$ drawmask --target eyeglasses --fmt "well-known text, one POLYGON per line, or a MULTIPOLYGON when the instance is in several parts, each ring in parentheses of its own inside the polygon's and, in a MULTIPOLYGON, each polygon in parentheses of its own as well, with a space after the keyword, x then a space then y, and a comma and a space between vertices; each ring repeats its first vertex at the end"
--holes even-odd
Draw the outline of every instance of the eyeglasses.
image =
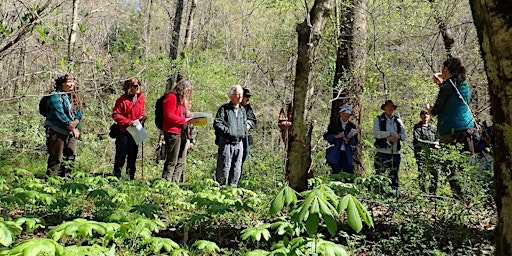
POLYGON ((132 84, 131 87, 136 88, 137 88, 141 85, 137 84, 132 84))

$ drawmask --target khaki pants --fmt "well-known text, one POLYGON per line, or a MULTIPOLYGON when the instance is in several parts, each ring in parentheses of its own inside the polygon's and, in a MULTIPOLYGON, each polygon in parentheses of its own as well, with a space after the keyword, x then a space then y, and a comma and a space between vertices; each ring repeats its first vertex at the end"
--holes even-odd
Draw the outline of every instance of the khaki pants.
POLYGON ((49 127, 45 129, 47 138, 46 143, 47 147, 47 151, 49 155, 47 163, 47 175, 58 175, 62 177, 66 176, 72 171, 76 154, 76 149, 78 140, 70 134, 66 135, 61 134, 54 131, 49 127))

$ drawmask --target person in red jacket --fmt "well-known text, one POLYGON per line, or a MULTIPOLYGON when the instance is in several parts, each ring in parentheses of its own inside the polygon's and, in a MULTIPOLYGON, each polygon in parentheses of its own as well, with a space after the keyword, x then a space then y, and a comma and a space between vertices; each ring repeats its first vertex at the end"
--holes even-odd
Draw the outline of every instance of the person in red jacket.
POLYGON ((187 107, 192 91, 192 83, 188 80, 180 80, 166 97, 163 102, 163 130, 164 134, 166 158, 162 175, 162 178, 172 182, 179 182, 182 174, 182 169, 176 168, 180 154, 181 140, 181 134, 185 124, 193 124, 193 119, 186 114, 188 111, 187 107))
POLYGON ((145 108, 145 100, 140 88, 140 81, 136 78, 130 78, 124 82, 123 88, 124 92, 116 101, 112 113, 112 117, 119 127, 119 132, 116 138, 115 147, 116 152, 115 157, 114 169, 113 173, 117 178, 121 178, 121 170, 126 160, 127 163, 126 172, 132 181, 135 177, 136 167, 136 160, 138 152, 138 146, 131 135, 127 132, 126 128, 129 126, 135 126, 135 121, 138 120, 143 124, 146 119, 145 108))

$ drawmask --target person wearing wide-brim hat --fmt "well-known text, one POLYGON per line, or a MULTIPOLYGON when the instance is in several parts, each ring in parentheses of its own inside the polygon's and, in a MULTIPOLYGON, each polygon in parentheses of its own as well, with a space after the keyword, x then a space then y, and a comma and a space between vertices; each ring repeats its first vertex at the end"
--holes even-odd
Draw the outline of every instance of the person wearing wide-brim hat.
POLYGON ((396 109, 398 106, 394 104, 392 100, 386 100, 384 104, 381 105, 381 110, 385 110, 384 108, 389 105, 389 106, 393 106, 393 110, 397 110, 396 109))
POLYGON ((352 114, 352 108, 347 104, 345 104, 340 107, 339 118, 337 118, 330 123, 328 127, 328 131, 323 135, 324 138, 329 144, 326 150, 326 159, 328 164, 331 168, 333 174, 337 174, 342 171, 348 173, 353 174, 353 151, 352 146, 357 145, 357 136, 358 132, 356 126, 349 119, 352 114))
POLYGON ((373 124, 373 134, 376 140, 374 144, 377 150, 374 160, 374 166, 377 174, 382 175, 389 171, 389 176, 391 179, 391 185, 393 196, 397 196, 399 185, 398 173, 401 160, 400 154, 401 144, 400 142, 406 139, 407 135, 402 120, 394 114, 394 112, 398 106, 391 100, 387 100, 381 105, 381 109, 385 112, 375 118, 373 124))

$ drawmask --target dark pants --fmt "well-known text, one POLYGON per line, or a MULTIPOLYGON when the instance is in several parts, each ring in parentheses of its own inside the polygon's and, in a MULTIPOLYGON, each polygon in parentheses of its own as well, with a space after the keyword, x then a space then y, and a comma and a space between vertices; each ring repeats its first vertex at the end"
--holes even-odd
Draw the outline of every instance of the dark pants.
POLYGON ((343 171, 350 174, 353 174, 353 168, 349 165, 347 157, 346 152, 342 151, 341 153, 340 151, 340 158, 337 164, 329 164, 332 170, 332 174, 338 174, 342 172, 340 171, 343 171))
POLYGON ((243 151, 243 146, 242 141, 235 144, 228 143, 225 139, 221 137, 219 143, 216 171, 216 181, 222 186, 229 185, 233 187, 238 187, 238 182, 241 176, 242 159, 243 151))
POLYGON ((391 187, 396 190, 399 186, 399 180, 398 176, 399 168, 401 160, 401 156, 398 154, 389 154, 377 152, 374 160, 374 166, 377 174, 384 175, 389 171, 389 176, 391 180, 391 187))
POLYGON ((181 174, 179 180, 181 182, 185 181, 184 180, 184 176, 185 168, 188 152, 188 148, 190 144, 191 143, 187 140, 181 140, 180 144, 180 148, 178 156, 177 165, 176 163, 175 172, 176 172, 181 174))
POLYGON ((419 186, 422 192, 426 192, 428 186, 428 192, 431 194, 436 194, 438 182, 438 178, 439 174, 435 164, 430 156, 430 148, 427 148, 415 151, 415 157, 418 168, 418 178, 419 186))
POLYGON ((54 131, 50 128, 46 128, 46 133, 47 139, 46 141, 47 151, 49 155, 47 163, 47 175, 58 175, 62 177, 67 176, 73 170, 76 153, 76 150, 78 139, 74 138, 72 134, 65 135, 58 133, 54 131))
POLYGON ((166 132, 165 131, 164 135, 166 155, 166 158, 162 175, 162 178, 172 182, 179 182, 180 180, 181 174, 176 168, 178 161, 181 143, 181 134, 174 134, 166 132))
POLYGON ((248 137, 251 135, 247 135, 246 133, 246 135, 242 142, 243 143, 243 147, 242 164, 242 168, 248 155, 250 159, 250 146, 252 138, 248 137))
POLYGON ((126 171, 132 181, 135 177, 136 167, 136 162, 138 151, 138 146, 135 142, 133 138, 129 133, 119 132, 115 142, 115 151, 116 149, 115 158, 114 169, 113 173, 117 178, 121 178, 122 169, 123 165, 127 162, 126 171))

